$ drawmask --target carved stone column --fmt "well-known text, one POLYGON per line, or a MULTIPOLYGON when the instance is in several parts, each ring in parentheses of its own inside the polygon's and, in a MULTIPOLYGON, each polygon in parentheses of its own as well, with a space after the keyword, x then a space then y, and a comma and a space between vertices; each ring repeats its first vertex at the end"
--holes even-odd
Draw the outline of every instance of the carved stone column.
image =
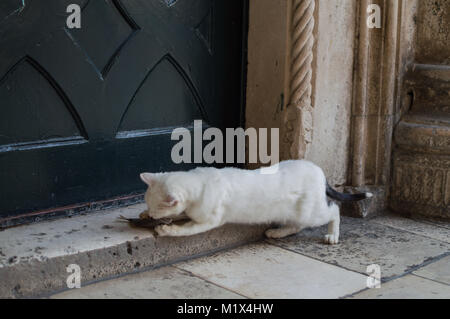
POLYGON ((308 147, 312 141, 313 121, 313 112, 311 99, 312 89, 312 76, 313 72, 312 68, 314 39, 314 28, 315 22, 314 18, 315 0, 292 0, 290 3, 290 9, 292 13, 289 23, 289 43, 290 49, 288 54, 289 66, 288 74, 289 78, 289 84, 287 88, 288 104, 282 120, 282 141, 285 145, 280 149, 284 150, 283 159, 295 159, 304 158, 308 147))
POLYGON ((376 196, 371 200, 349 205, 345 205, 344 209, 354 215, 363 217, 381 210, 385 207, 390 176, 390 168, 391 148, 394 120, 394 115, 399 69, 398 43, 400 27, 400 16, 402 1, 362 0, 360 4, 359 39, 354 78, 354 93, 352 113, 351 160, 348 191, 372 191, 376 196), (370 4, 376 4, 381 8, 382 24, 381 28, 370 29, 367 24, 368 14, 367 9, 370 4))

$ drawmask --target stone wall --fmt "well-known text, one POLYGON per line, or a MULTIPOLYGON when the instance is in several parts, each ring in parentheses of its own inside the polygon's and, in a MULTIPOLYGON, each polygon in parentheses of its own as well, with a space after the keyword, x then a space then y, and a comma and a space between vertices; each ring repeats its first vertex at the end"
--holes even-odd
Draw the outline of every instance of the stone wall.
POLYGON ((279 114, 284 104, 286 63, 287 19, 287 7, 288 1, 284 0, 251 0, 249 8, 248 62, 246 118, 246 127, 263 128, 280 127, 281 123, 279 114))
POLYGON ((450 219, 450 65, 450 1, 444 0, 419 0, 414 20, 416 29, 413 61, 407 65, 407 71, 404 78, 401 96, 402 100, 398 123, 395 130, 391 194, 389 202, 391 209, 399 213, 450 219))
POLYGON ((312 143, 306 155, 307 159, 313 161, 323 168, 331 183, 342 185, 347 183, 349 157, 350 127, 352 102, 353 74, 355 39, 355 25, 357 10, 356 2, 352 0, 334 0, 332 1, 317 1, 317 22, 316 45, 314 65, 315 76, 313 80, 313 126, 312 143))
MULTIPOLYGON (((357 5, 356 0, 334 0, 332 1, 315 1, 314 54, 312 65, 313 72, 311 101, 313 112, 311 140, 304 157, 320 165, 325 171, 332 184, 345 184, 348 172, 350 125, 352 94, 352 82, 354 58, 355 24, 357 5)), ((278 127, 283 131, 283 116, 288 106, 290 90, 290 67, 289 63, 291 39, 290 25, 292 17, 292 2, 288 0, 250 0, 248 71, 246 119, 246 127, 278 127)), ((285 149, 280 149, 281 153, 290 153, 285 149)), ((282 148, 288 147, 282 142, 282 148)))
POLYGON ((450 52, 449 48, 450 38, 450 2, 447 0, 420 0, 419 2, 417 18, 417 39, 416 62, 424 64, 437 64, 450 65, 450 52))
POLYGON ((250 0, 250 23, 247 110, 247 127, 279 127, 281 131, 280 149, 283 159, 307 158, 323 168, 331 184, 343 186, 349 192, 371 191, 375 195, 372 200, 343 207, 348 214, 365 217, 384 210, 390 201, 390 208, 400 212, 416 212, 443 217, 449 217, 450 179, 448 160, 449 112, 448 85, 450 54, 450 0, 401 0, 395 1, 373 0, 250 0), (367 9, 372 3, 380 6, 381 28, 369 28, 366 22, 369 16, 367 9))

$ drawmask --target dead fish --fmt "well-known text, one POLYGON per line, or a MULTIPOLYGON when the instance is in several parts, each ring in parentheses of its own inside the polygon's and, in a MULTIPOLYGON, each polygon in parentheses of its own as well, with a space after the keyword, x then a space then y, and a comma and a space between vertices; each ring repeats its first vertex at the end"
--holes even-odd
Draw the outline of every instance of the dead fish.
POLYGON ((158 219, 159 220, 151 219, 131 218, 127 218, 123 216, 119 216, 117 220, 124 222, 128 222, 131 226, 136 227, 149 228, 153 228, 160 225, 168 225, 172 223, 173 219, 168 218, 158 219))

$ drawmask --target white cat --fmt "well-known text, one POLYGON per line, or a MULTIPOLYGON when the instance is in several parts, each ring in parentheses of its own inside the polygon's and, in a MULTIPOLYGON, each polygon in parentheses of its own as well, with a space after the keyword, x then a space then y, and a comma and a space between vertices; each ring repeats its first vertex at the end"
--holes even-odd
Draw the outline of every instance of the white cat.
POLYGON ((339 225, 340 219, 339 208, 335 203, 328 204, 326 196, 342 201, 353 201, 372 197, 371 193, 355 194, 341 194, 329 187, 323 172, 319 167, 305 160, 280 162, 276 174, 261 174, 260 170, 245 170, 234 168, 199 168, 186 172, 160 173, 142 173, 141 178, 149 187, 144 198, 149 208, 140 217, 158 219, 178 216, 185 213, 191 220, 183 225, 160 225, 154 230, 161 236, 186 236, 205 232, 228 223, 259 224, 277 223, 284 226, 266 231, 266 236, 270 238, 282 238, 296 233, 306 228, 328 224, 328 234, 324 237, 327 244, 337 244, 339 239, 339 225))

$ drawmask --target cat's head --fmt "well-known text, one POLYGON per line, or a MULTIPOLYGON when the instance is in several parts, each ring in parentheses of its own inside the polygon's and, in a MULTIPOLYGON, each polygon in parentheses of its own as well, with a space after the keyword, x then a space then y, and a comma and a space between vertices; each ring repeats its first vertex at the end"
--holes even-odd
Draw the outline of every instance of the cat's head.
POLYGON ((142 173, 140 176, 142 181, 148 185, 148 188, 145 195, 145 200, 148 207, 148 216, 154 219, 169 218, 173 218, 183 213, 186 208, 182 199, 179 193, 169 187, 165 181, 165 174, 142 173))

